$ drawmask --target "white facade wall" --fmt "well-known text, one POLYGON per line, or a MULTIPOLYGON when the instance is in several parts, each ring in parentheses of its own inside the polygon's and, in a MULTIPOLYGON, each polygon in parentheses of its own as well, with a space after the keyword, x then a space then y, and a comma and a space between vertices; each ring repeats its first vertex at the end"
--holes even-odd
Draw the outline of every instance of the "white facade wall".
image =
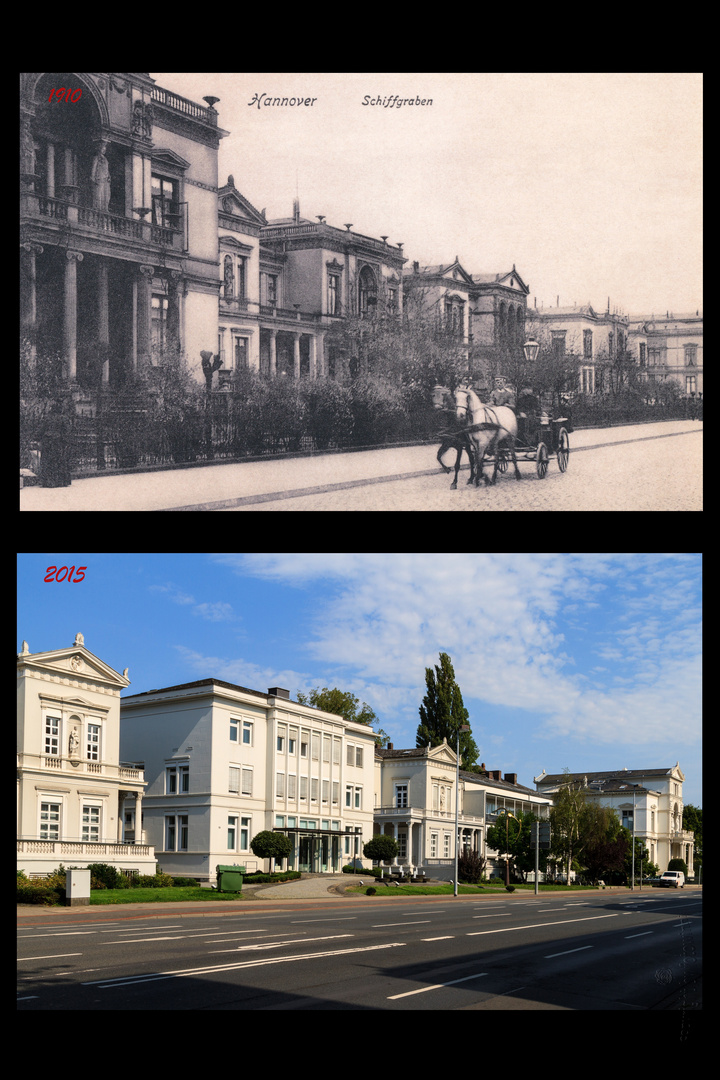
POLYGON ((130 682, 86 649, 79 633, 72 647, 32 655, 26 642, 18 658, 18 867, 29 875, 45 875, 61 865, 81 867, 100 862, 148 875, 156 871, 154 852, 141 835, 142 796, 145 786, 142 770, 124 762, 119 753, 120 693, 130 682))
POLYGON ((243 864, 249 870, 270 870, 269 862, 258 859, 250 849, 250 840, 259 832, 276 828, 286 830, 295 844, 289 866, 318 872, 337 870, 354 855, 355 839, 343 835, 348 828, 359 830, 358 849, 372 835, 374 733, 368 728, 272 694, 265 694, 211 680, 122 699, 122 751, 143 759, 149 781, 144 824, 157 849, 159 863, 164 871, 214 881, 217 865, 243 864))

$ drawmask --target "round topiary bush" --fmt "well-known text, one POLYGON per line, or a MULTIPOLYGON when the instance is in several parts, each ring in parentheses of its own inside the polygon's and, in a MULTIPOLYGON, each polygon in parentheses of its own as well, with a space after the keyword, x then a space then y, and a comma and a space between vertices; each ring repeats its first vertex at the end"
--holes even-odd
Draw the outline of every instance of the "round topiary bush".
POLYGON ((366 895, 375 895, 377 891, 375 887, 371 886, 366 889, 366 895))

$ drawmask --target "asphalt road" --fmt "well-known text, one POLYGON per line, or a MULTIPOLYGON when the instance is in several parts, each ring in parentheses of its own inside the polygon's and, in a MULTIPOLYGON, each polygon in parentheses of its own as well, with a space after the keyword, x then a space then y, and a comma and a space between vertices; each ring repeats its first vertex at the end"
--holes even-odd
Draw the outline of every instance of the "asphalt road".
MULTIPOLYGON (((519 467, 523 480, 517 482, 511 465, 492 487, 467 486, 468 466, 460 473, 457 490, 451 490, 452 477, 435 470, 431 475, 407 476, 370 484, 304 494, 298 492, 289 497, 257 502, 250 500, 232 508, 221 508, 221 512, 338 511, 416 511, 431 512, 484 511, 561 512, 584 511, 702 511, 703 502, 702 432, 699 427, 667 437, 648 437, 646 428, 637 441, 620 442, 571 450, 568 470, 563 474, 552 457, 545 478, 538 478, 535 462, 520 460, 519 467)), ((612 435, 625 429, 613 429, 612 435)))
POLYGON ((702 892, 686 888, 681 892, 563 894, 550 898, 527 895, 480 898, 344 898, 331 902, 248 903, 246 907, 211 905, 201 913, 128 913, 110 908, 89 914, 24 918, 19 929, 19 1010, 457 1010, 676 1010, 680 1015, 666 1025, 668 1038, 676 1025, 678 1039, 690 1013, 699 1008, 702 892))

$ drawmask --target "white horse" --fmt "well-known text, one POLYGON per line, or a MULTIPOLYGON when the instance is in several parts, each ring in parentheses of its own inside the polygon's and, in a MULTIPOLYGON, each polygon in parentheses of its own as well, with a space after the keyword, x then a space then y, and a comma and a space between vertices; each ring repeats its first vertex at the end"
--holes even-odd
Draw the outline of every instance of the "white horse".
POLYGON ((498 447, 501 442, 507 443, 514 466, 516 480, 522 480, 515 453, 515 443, 517 436, 517 421, 514 411, 507 406, 484 405, 472 389, 465 387, 458 387, 455 392, 456 413, 459 418, 472 425, 468 433, 475 450, 476 460, 475 483, 478 487, 482 475, 486 485, 495 484, 498 470, 498 447), (495 461, 492 479, 488 480, 483 473, 483 461, 488 450, 495 455, 495 461))

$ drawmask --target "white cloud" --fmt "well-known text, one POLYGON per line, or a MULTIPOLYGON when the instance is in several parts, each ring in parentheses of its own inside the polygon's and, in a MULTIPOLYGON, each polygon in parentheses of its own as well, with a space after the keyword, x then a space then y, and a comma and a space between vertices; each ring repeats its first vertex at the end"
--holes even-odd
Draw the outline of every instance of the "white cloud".
POLYGON ((192 614, 208 621, 233 621, 236 617, 231 605, 225 602, 210 602, 197 603, 195 597, 182 591, 179 587, 171 582, 161 586, 155 585, 149 587, 149 591, 164 594, 174 603, 183 606, 192 606, 192 614))
POLYGON ((303 587, 324 583, 317 599, 309 603, 311 625, 306 648, 316 663, 335 674, 337 686, 352 682, 353 691, 381 714, 384 705, 400 709, 411 723, 424 692, 424 669, 437 663, 440 650, 450 653, 465 698, 524 710, 537 716, 536 732, 613 744, 659 741, 691 742, 699 740, 700 618, 697 593, 698 562, 694 556, 651 553, 445 553, 292 553, 223 555, 214 557, 239 572, 303 587), (588 639, 584 652, 578 642, 588 639))
POLYGON ((183 646, 175 646, 176 651, 180 654, 189 671, 193 674, 203 678, 215 678, 251 689, 263 691, 272 686, 280 686, 289 690, 293 700, 298 689, 304 691, 310 687, 307 674, 288 669, 280 669, 263 666, 238 658, 234 659, 206 655, 183 646))

